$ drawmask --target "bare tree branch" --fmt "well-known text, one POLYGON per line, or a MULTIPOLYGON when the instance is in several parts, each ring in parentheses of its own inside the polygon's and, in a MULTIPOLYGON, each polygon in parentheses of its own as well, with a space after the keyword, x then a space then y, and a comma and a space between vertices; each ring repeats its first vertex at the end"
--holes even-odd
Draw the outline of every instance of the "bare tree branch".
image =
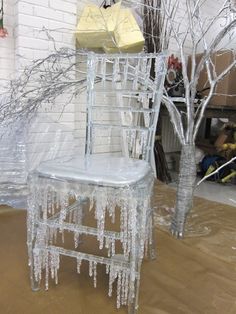
POLYGON ((181 117, 180 113, 173 102, 169 97, 165 96, 163 96, 163 101, 165 105, 166 106, 172 121, 174 129, 181 143, 184 144, 185 142, 184 134, 183 129, 181 117))
POLYGON ((196 186, 198 186, 203 182, 212 176, 218 173, 219 173, 220 170, 232 163, 236 160, 236 157, 234 157, 231 159, 230 160, 219 167, 214 171, 209 174, 210 175, 205 176, 199 181, 198 182, 196 186))

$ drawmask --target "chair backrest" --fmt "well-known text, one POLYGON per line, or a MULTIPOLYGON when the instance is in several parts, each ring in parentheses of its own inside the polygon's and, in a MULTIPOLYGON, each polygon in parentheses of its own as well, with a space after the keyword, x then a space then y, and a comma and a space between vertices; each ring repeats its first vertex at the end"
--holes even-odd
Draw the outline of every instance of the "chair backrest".
POLYGON ((86 154, 110 152, 111 153, 119 153, 123 156, 150 161, 151 154, 154 143, 155 133, 163 90, 164 79, 166 71, 166 57, 164 53, 158 54, 103 54, 89 53, 87 67, 87 121, 86 144, 86 154))

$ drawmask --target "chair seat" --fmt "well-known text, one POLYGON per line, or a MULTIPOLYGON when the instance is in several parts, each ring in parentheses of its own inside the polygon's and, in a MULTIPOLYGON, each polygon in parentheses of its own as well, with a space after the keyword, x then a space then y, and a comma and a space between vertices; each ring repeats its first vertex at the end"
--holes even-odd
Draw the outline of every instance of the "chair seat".
POLYGON ((122 157, 116 157, 100 155, 91 155, 86 157, 82 156, 78 156, 55 159, 51 161, 47 161, 40 164, 36 171, 40 176, 49 177, 55 179, 69 181, 76 181, 98 185, 111 186, 116 186, 120 187, 135 184, 153 171, 150 166, 146 161, 122 157))

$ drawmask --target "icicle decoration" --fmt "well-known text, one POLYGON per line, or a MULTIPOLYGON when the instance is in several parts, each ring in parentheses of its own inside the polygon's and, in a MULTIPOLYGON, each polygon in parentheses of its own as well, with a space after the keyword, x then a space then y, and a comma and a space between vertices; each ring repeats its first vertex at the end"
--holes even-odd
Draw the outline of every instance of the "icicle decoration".
POLYGON ((130 282, 130 278, 129 273, 126 269, 121 269, 123 268, 117 265, 111 264, 109 268, 108 267, 109 279, 109 289, 108 294, 111 298, 113 290, 113 284, 117 279, 117 308, 119 309, 121 305, 127 305, 128 301, 128 294, 130 282))
POLYGON ((101 63, 101 70, 102 84, 103 88, 105 87, 106 77, 106 58, 104 58, 106 57, 102 58, 101 63))
POLYGON ((112 81, 113 85, 119 81, 120 81, 120 68, 119 64, 120 66, 119 58, 116 58, 113 62, 113 66, 112 81))
MULTIPOLYGON (((139 189, 135 189, 127 188, 117 189, 106 187, 93 187, 90 189, 83 189, 80 185, 76 188, 84 193, 81 197, 87 197, 94 204, 95 214, 98 221, 98 237, 101 249, 104 244, 108 251, 108 257, 116 257, 115 246, 116 240, 116 236, 106 235, 104 230, 105 218, 107 214, 111 219, 115 213, 115 205, 119 206, 121 211, 120 218, 120 239, 122 246, 124 257, 128 258, 132 249, 134 251, 136 235, 133 231, 133 225, 136 220, 136 214, 141 217, 138 222, 139 238, 140 247, 138 251, 139 259, 143 258, 145 247, 150 243, 150 221, 146 220, 147 213, 150 209, 150 189, 153 183, 153 177, 147 177, 145 181, 140 183, 139 189)), ((57 242, 57 233, 64 231, 66 224, 66 219, 60 219, 60 215, 55 221, 57 222, 49 227, 45 224, 40 224, 40 228, 37 229, 35 245, 38 249, 34 248, 34 274, 36 281, 40 281, 42 277, 42 271, 45 270, 45 288, 48 289, 49 273, 58 283, 59 253, 51 253, 47 250, 47 246, 57 242)), ((32 199, 36 202, 35 207, 44 212, 44 217, 49 214, 48 210, 43 209, 41 204, 49 205, 49 202, 45 202, 43 198, 55 196, 54 189, 57 189, 58 193, 63 192, 59 200, 60 206, 64 205, 68 206, 69 200, 75 190, 75 185, 63 182, 57 182, 53 188, 53 182, 50 178, 34 177, 35 186, 35 192, 32 193, 32 199), (34 193, 41 196, 34 199, 34 193), (43 192, 38 194, 40 186, 43 192), (50 192, 53 195, 49 196, 50 192)), ((106 266, 106 270, 109 274, 109 296, 112 292, 112 285, 117 278, 118 285, 117 305, 126 304, 128 285, 128 276, 123 268, 114 264, 106 266)), ((96 260, 89 258, 89 274, 93 279, 96 287, 96 260)), ((76 223, 81 222, 82 212, 80 207, 76 206, 73 210, 72 220, 76 223)), ((80 232, 75 228, 73 232, 74 236, 75 247, 78 246, 80 232)), ((83 258, 77 257, 77 271, 80 272, 80 266, 83 258)), ((29 220, 29 230, 33 230, 33 222, 31 217, 29 220)), ((63 217, 69 217, 72 213, 64 211, 63 217)), ((30 239, 34 239, 35 235, 29 232, 30 239)), ((35 214, 38 212, 33 209, 35 214)), ((29 210, 29 218, 31 212, 29 210)))
POLYGON ((79 234, 80 236, 79 232, 76 232, 75 230, 74 235, 74 244, 75 248, 78 248, 79 242, 79 234))
POLYGON ((153 63, 152 59, 149 58, 147 62, 146 70, 145 72, 147 76, 146 75, 144 88, 146 91, 149 87, 150 73, 151 73, 152 61, 153 63))
POLYGON ((134 91, 137 91, 138 89, 138 82, 140 75, 139 76, 140 66, 140 59, 134 61, 138 64, 135 65, 134 74, 133 84, 132 87, 134 91))
POLYGON ((45 269, 45 290, 47 291, 49 287, 49 253, 50 255, 49 251, 45 251, 44 254, 44 258, 43 265, 45 269))
POLYGON ((113 198, 109 198, 108 201, 107 207, 109 212, 109 215, 113 224, 115 223, 115 215, 116 203, 114 199, 113 198))
POLYGON ((123 83, 123 88, 125 88, 127 83, 128 75, 129 64, 128 60, 125 60, 124 63, 125 63, 124 68, 124 75, 123 80, 124 78, 123 83))
POLYGON ((57 229, 53 228, 50 228, 49 226, 48 230, 49 236, 48 235, 49 239, 49 244, 52 245, 54 241, 57 242, 55 241, 57 236, 56 237, 57 233, 57 229))
MULTIPOLYGON (((150 74, 151 73, 147 72, 147 66, 148 58, 146 57, 147 58, 143 58, 140 63, 140 69, 141 73, 143 73, 145 83, 144 87, 146 91, 148 86, 148 84, 147 86, 148 82, 148 81, 150 74)), ((143 85, 142 88, 143 90, 143 85)))
POLYGON ((107 204, 106 191, 102 192, 104 193, 97 193, 96 198, 96 204, 95 217, 97 221, 98 234, 97 238, 100 244, 99 243, 99 248, 101 249, 103 248, 104 240, 104 232, 105 220, 106 206, 107 204))
MULTIPOLYGON (((56 181, 50 178, 37 177, 33 178, 32 192, 30 202, 34 202, 32 209, 28 214, 28 228, 29 232, 28 236, 29 250, 30 248, 30 242, 35 238, 35 247, 33 251, 33 263, 35 280, 40 281, 42 277, 42 272, 45 271, 45 289, 48 289, 49 283, 49 274, 58 283, 59 257, 59 252, 51 252, 49 246, 57 241, 57 235, 59 231, 63 235, 69 220, 74 224, 68 224, 75 227, 70 227, 73 232, 75 248, 78 248, 80 231, 79 228, 82 222, 83 213, 81 203, 69 206, 69 199, 74 197, 79 202, 78 196, 75 191, 81 191, 80 199, 88 199, 94 208, 97 222, 97 237, 100 248, 106 247, 108 251, 108 257, 112 258, 116 258, 116 235, 106 234, 104 228, 107 214, 111 220, 115 221, 115 208, 117 205, 120 209, 120 241, 122 245, 123 252, 123 256, 128 259, 131 253, 135 250, 138 254, 139 259, 143 258, 145 247, 150 244, 151 232, 150 233, 151 226, 148 212, 150 211, 150 193, 153 183, 153 176, 148 176, 145 180, 141 182, 133 190, 132 187, 122 188, 102 187, 91 186, 85 190, 82 184, 56 181), (54 199, 59 205, 60 212, 48 227, 44 220, 52 215, 52 205, 50 200, 54 199), (42 220, 37 229, 36 235, 32 230, 34 229, 34 217, 41 214, 43 211, 42 220), (137 230, 133 226, 137 221, 138 227, 138 235, 133 231, 137 230), (137 252, 136 242, 138 238, 140 245, 137 252), (65 207, 61 215, 62 205, 65 207), (46 209, 42 208, 46 205, 46 209)), ((127 268, 115 263, 110 265, 106 265, 106 271, 109 275, 109 295, 112 295, 112 285, 117 279, 117 307, 127 303, 127 298, 130 282, 135 280, 135 270, 127 272, 127 268)), ((93 278, 94 286, 97 286, 97 262, 96 258, 91 257, 87 258, 89 264, 89 275, 93 278)), ((76 256, 78 274, 83 258, 76 256)))
POLYGON ((65 220, 67 212, 67 208, 69 204, 69 197, 70 191, 68 192, 67 193, 66 189, 62 189, 64 190, 60 191, 60 212, 59 221, 62 226, 61 230, 62 232, 63 226, 63 221, 65 220))
POLYGON ((34 249, 33 254, 33 258, 34 262, 33 267, 34 265, 34 279, 38 282, 40 282, 42 278, 43 259, 43 255, 41 253, 39 249, 34 249))
POLYGON ((77 264, 77 273, 80 274, 80 270, 82 262, 82 259, 79 257, 76 258, 77 264))
POLYGON ((51 278, 54 279, 55 279, 55 283, 58 284, 58 272, 60 264, 60 256, 59 252, 55 252, 57 251, 54 252, 50 252, 49 258, 50 264, 51 278))
POLYGON ((96 289, 97 285, 97 263, 95 262, 93 262, 93 274, 94 286, 96 289))
POLYGON ((89 276, 92 277, 93 277, 94 286, 96 289, 97 283, 97 262, 90 259, 89 262, 89 276))

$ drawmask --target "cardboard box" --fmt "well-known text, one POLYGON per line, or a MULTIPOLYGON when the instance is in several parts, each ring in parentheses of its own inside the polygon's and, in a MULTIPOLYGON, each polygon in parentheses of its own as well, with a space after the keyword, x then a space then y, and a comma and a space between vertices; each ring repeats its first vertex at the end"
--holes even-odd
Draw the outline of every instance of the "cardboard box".
POLYGON ((101 48, 105 45, 111 47, 115 47, 113 42, 114 38, 114 31, 116 27, 117 22, 120 10, 120 3, 118 3, 110 8, 104 9, 92 4, 85 6, 81 15, 77 26, 76 35, 78 43, 81 48, 96 49, 101 48))
MULTIPOLYGON (((215 93, 222 95, 216 95, 212 97, 210 101, 210 105, 215 106, 222 106, 220 107, 228 106, 232 107, 236 109, 236 96, 231 97, 227 95, 236 95, 236 67, 234 67, 229 74, 225 76, 223 80, 220 81, 217 85, 215 93)), ((216 74, 220 74, 224 70, 231 64, 234 59, 233 51, 229 50, 217 52, 212 55, 212 60, 215 67, 216 74)), ((209 82, 208 82, 206 69, 205 66, 200 74, 199 81, 197 88, 198 92, 199 91, 209 86, 209 82)), ((191 56, 188 63, 188 72, 190 76, 191 70, 191 56)), ((198 54, 196 58, 197 65, 198 64, 203 54, 198 54)), ((207 95, 208 93, 206 90, 202 95, 207 95)))
MULTIPOLYGON (((121 9, 119 14, 117 27, 116 28, 114 32, 115 38, 117 45, 116 51, 113 52, 136 53, 141 52, 144 46, 144 41, 145 41, 142 33, 130 9, 121 9)), ((105 46, 104 49, 107 53, 105 46)))
POLYGON ((216 140, 214 144, 214 146, 218 149, 220 149, 224 143, 229 142, 230 140, 230 132, 225 131, 227 130, 222 130, 216 140))
POLYGON ((106 9, 93 5, 86 5, 79 20, 76 32, 76 35, 79 47, 91 49, 103 49, 105 52, 110 53, 125 52, 136 53, 142 51, 144 46, 144 37, 130 9, 125 9, 120 7, 120 2, 106 9))

